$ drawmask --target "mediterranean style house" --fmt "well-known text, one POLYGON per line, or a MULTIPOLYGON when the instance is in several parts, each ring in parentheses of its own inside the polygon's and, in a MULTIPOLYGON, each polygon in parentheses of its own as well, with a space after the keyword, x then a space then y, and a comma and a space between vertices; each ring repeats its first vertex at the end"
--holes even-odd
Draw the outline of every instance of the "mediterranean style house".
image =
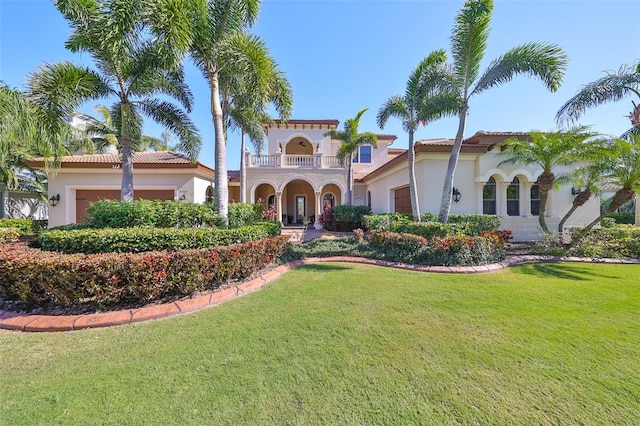
MULTIPOLYGON (((342 142, 324 134, 338 127, 338 119, 276 121, 265 125, 268 140, 266 153, 260 155, 245 151, 246 177, 246 199, 253 203, 259 202, 276 210, 277 218, 286 225, 309 222, 317 228, 321 227, 319 217, 325 208, 344 204, 348 187, 347 170, 335 157, 342 142)), ((535 240, 541 237, 538 221, 539 197, 537 178, 543 172, 538 167, 506 164, 501 153, 506 139, 510 137, 527 138, 526 133, 480 131, 463 141, 454 183, 456 195, 451 208, 451 214, 495 214, 501 217, 501 228, 512 230, 515 240, 535 240)), ((118 198, 121 179, 120 161, 116 153, 62 157, 60 170, 49 176, 49 197, 57 198, 56 207, 49 208, 49 227, 85 220, 87 204, 100 198, 118 198)), ((391 147, 397 136, 380 134, 377 148, 366 145, 360 147, 353 161, 355 179, 353 205, 369 205, 373 213, 411 212, 408 181, 407 150, 391 147)), ((198 162, 193 164, 179 154, 168 152, 146 152, 134 154, 134 198, 171 199, 179 201, 208 202, 212 199, 214 170, 198 162)), ((421 212, 438 213, 449 155, 454 141, 450 139, 431 139, 417 142, 415 147, 418 196, 421 212)), ((550 194, 547 211, 549 229, 555 229, 560 219, 570 208, 576 192, 571 186, 562 186, 550 194)), ((599 198, 595 197, 577 211, 567 223, 567 227, 584 226, 599 215, 599 198)), ((240 199, 239 172, 229 172, 229 197, 231 201, 240 199)), ((557 175, 569 172, 578 165, 555 171, 557 175)), ((30 166, 43 167, 35 159, 30 166)))

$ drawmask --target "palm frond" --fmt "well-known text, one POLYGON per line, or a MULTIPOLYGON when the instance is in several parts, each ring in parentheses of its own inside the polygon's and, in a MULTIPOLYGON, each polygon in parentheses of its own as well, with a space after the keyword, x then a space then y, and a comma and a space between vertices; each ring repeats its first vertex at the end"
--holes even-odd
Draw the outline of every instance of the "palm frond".
POLYGON ((380 108, 376 118, 378 126, 383 130, 389 118, 394 117, 403 121, 403 127, 405 127, 405 122, 410 122, 410 116, 408 112, 403 98, 396 95, 387 99, 380 108))
POLYGON ((560 108, 556 115, 556 122, 574 121, 578 119, 586 110, 606 103, 619 101, 629 95, 634 94, 640 98, 640 74, 634 67, 628 66, 622 66, 620 70, 614 73, 609 73, 605 76, 586 85, 560 108))
POLYGON ((154 99, 148 99, 136 104, 140 111, 168 129, 178 137, 179 142, 178 149, 186 154, 193 162, 197 157, 201 147, 201 139, 195 126, 186 114, 171 103, 154 99))
POLYGON ((479 73, 480 65, 485 53, 487 40, 490 28, 489 26, 493 7, 493 0, 468 0, 458 13, 451 37, 451 47, 455 74, 462 85, 465 89, 471 86, 476 79, 479 73))
POLYGON ((522 74, 538 77, 550 91, 556 91, 562 81, 568 62, 567 54, 558 45, 537 43, 530 43, 514 48, 492 62, 479 79, 470 96, 510 81, 516 76, 522 74))

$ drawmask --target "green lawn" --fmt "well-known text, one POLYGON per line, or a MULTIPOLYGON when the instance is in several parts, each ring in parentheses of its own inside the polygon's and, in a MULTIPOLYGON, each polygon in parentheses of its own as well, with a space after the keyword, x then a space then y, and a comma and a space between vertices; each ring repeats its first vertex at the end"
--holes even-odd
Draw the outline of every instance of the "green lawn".
POLYGON ((529 264, 497 273, 476 275, 443 275, 408 272, 363 265, 315 264, 292 271, 255 293, 211 309, 159 321, 105 329, 53 334, 0 333, 0 424, 416 424, 637 424, 640 407, 640 266, 621 265, 563 264, 529 264))

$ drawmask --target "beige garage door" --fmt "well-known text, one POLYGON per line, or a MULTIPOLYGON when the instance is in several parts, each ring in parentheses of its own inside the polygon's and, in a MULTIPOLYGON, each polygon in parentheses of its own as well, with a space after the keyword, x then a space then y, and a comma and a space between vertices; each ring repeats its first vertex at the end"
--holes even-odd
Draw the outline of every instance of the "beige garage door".
POLYGON ((395 207, 395 212, 400 213, 411 213, 412 211, 411 201, 410 194, 410 189, 407 185, 407 187, 399 188, 394 191, 395 207))
MULTIPOLYGON (((76 190, 76 222, 79 223, 89 221, 89 215, 86 213, 90 203, 103 199, 117 200, 120 199, 121 190, 76 190)), ((174 190, 134 190, 134 199, 137 200, 141 199, 154 200, 171 200, 175 199, 174 190)))

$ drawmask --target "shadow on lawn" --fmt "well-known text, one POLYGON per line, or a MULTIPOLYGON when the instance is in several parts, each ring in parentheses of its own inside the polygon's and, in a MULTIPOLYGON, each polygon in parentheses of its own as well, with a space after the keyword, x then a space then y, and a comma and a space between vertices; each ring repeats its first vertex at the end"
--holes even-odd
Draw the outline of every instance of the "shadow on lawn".
POLYGON ((597 278, 620 279, 620 276, 611 275, 600 273, 592 268, 584 267, 574 263, 532 263, 528 264, 518 265, 512 268, 514 273, 520 273, 528 275, 535 275, 540 277, 551 276, 558 278, 585 281, 590 281, 597 278))
POLYGON ((300 268, 304 269, 318 272, 329 271, 336 271, 352 269, 349 265, 341 265, 333 263, 334 264, 322 263, 317 263, 311 264, 304 265, 300 268))

